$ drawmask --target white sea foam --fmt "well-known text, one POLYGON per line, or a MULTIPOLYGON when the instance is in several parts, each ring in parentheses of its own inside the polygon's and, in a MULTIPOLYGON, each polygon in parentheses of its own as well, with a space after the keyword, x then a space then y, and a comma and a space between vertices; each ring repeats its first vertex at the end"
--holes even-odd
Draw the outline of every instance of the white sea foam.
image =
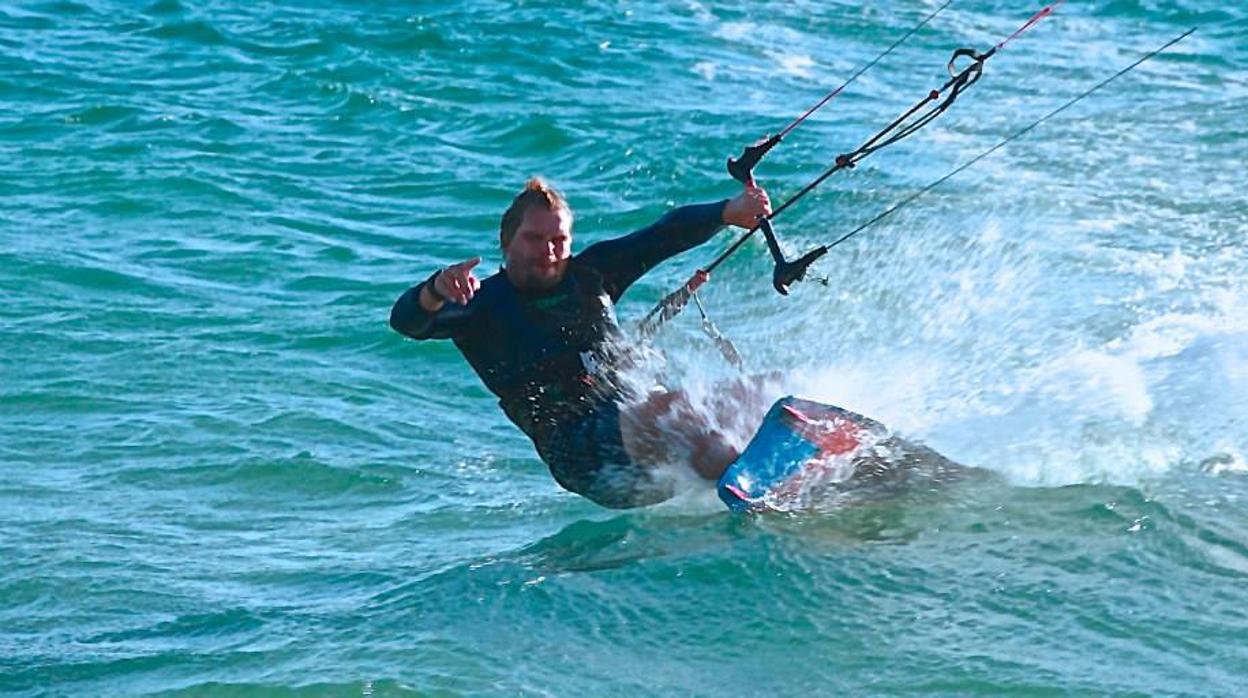
POLYGON ((782 73, 803 78, 808 78, 812 76, 816 63, 810 56, 804 54, 776 53, 772 55, 773 60, 777 63, 782 73))
POLYGON ((710 61, 699 61, 690 69, 695 73, 701 76, 708 81, 714 81, 717 71, 717 67, 715 63, 710 61))

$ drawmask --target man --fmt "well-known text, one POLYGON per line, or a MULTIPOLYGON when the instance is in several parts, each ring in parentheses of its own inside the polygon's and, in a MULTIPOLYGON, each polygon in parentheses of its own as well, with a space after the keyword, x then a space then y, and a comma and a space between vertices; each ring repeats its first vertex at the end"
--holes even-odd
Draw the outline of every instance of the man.
POLYGON ((621 373, 632 355, 616 319, 614 305, 631 284, 659 262, 707 241, 726 224, 747 228, 772 210, 765 190, 751 186, 731 200, 674 209, 653 224, 624 237, 600 242, 575 255, 571 253, 573 215, 564 197, 541 179, 531 179, 502 217, 499 236, 505 264, 501 272, 480 281, 474 273, 479 257, 442 269, 401 295, 391 311, 390 326, 412 339, 452 339, 488 388, 499 397, 502 410, 529 438, 559 484, 604 506, 619 508, 648 505, 672 496, 673 484, 657 467, 671 462, 680 442, 688 446, 687 462, 700 476, 716 480, 738 453, 678 392, 654 391, 642 396, 623 381, 621 373))

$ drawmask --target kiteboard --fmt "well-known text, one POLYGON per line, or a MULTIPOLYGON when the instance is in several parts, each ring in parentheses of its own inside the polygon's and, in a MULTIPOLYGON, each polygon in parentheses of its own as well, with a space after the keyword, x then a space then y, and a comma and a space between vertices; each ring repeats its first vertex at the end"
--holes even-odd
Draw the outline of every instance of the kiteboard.
POLYGON ((863 416, 838 407, 788 395, 777 401, 766 414, 761 425, 744 451, 724 472, 717 483, 718 496, 730 509, 740 512, 778 509, 820 481, 843 481, 853 476, 861 456, 890 435, 883 425, 863 416))

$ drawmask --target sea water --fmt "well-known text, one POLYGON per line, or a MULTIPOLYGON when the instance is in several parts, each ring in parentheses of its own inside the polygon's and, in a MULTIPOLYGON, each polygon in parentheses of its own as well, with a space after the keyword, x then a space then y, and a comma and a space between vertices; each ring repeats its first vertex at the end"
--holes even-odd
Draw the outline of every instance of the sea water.
MULTIPOLYGON (((991 694, 1242 695, 1248 684, 1248 200, 1248 8, 1209 0, 1068 2, 989 60, 982 79, 930 127, 835 176, 776 220, 788 255, 837 238, 1192 26, 1196 34, 833 250, 787 298, 772 292, 767 248, 753 239, 716 271, 701 300, 754 372, 780 371, 778 388, 852 409, 995 477, 985 482, 773 517, 730 516, 706 486, 689 485, 674 501, 640 511, 609 511, 562 490, 449 342, 408 342, 386 326, 392 301, 439 266, 480 255, 484 274, 498 268, 498 216, 528 176, 542 174, 564 191, 575 210, 577 248, 642 227, 677 205, 734 196, 724 159, 785 124, 937 8, 940 2, 356 2, 313 0, 285 3, 64 0, 0 4, 0 693, 19 695, 686 695, 991 694)), ((946 10, 789 137, 756 171, 778 204, 941 82, 953 48, 986 49, 1016 30, 1040 5, 962 0, 946 10)), ((660 333, 661 380, 707 402, 731 374, 689 310, 660 333)), ((618 305, 626 327, 728 245, 738 230, 652 270, 618 305)))

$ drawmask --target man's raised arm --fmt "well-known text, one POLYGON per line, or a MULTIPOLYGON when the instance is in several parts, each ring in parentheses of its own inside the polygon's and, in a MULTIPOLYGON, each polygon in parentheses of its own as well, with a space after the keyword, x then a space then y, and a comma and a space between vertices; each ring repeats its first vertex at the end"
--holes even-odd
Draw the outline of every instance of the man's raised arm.
POLYGON ((597 269, 605 276, 609 293, 616 301, 631 284, 660 262, 706 242, 727 223, 746 228, 753 227, 758 216, 770 214, 770 201, 765 191, 757 187, 748 187, 735 198, 714 203, 680 207, 669 212, 653 224, 626 236, 597 243, 587 248, 577 256, 577 261, 597 269))

